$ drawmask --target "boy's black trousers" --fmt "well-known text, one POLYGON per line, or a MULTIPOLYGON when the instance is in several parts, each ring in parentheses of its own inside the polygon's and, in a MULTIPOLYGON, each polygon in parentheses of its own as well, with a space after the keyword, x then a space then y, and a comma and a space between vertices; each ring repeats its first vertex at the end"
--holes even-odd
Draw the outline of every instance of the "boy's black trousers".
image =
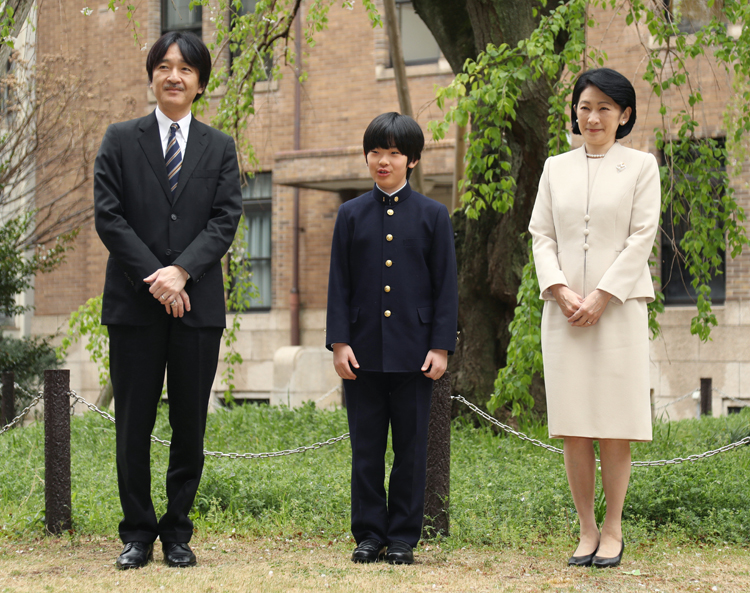
POLYGON ((357 380, 344 380, 344 385, 352 451, 351 504, 352 532, 357 544, 370 537, 384 544, 402 540, 414 548, 419 541, 422 527, 425 492, 427 442, 433 381, 420 373, 389 373, 354 370, 357 380), (394 461, 389 480, 388 497, 385 490, 385 457, 389 425, 392 431, 394 461))

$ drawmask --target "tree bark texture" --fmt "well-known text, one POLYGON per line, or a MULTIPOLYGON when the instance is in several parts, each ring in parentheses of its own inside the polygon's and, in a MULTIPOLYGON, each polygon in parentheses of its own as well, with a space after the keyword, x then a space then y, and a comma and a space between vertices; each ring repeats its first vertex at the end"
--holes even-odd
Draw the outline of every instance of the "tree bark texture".
MULTIPOLYGON (((470 220, 460 211, 453 213, 459 281, 459 320, 460 340, 449 367, 453 378, 453 391, 478 404, 485 404, 493 391, 498 369, 505 365, 506 352, 510 336, 508 326, 513 317, 522 269, 528 260, 526 232, 547 152, 548 130, 548 99, 553 89, 548 81, 541 79, 526 83, 517 111, 517 118, 507 135, 512 154, 512 174, 516 181, 515 204, 509 212, 502 214, 490 209, 483 211, 478 220, 470 220)), ((528 37, 538 24, 532 13, 532 3, 522 0, 414 0, 415 10, 431 30, 455 73, 460 71, 466 58, 475 58, 488 43, 516 46, 520 40, 528 37)), ((542 381, 535 380, 532 389, 538 413, 546 410, 542 381)))
MULTIPOLYGON (((10 36, 15 40, 19 33, 29 13, 30 9, 34 5, 34 0, 8 0, 3 6, 3 10, 10 7, 13 11, 14 25, 10 36)), ((0 45, 0 68, 4 72, 6 64, 12 52, 11 47, 3 41, 0 45)))

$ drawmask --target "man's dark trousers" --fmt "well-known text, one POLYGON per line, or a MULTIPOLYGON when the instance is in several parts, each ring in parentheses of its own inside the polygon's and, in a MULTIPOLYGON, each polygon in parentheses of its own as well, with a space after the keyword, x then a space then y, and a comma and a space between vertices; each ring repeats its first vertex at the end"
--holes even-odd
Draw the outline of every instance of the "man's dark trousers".
POLYGON ((204 461, 203 442, 209 398, 217 366, 222 328, 208 327, 190 327, 165 312, 162 319, 148 325, 109 325, 111 374, 115 399, 117 445, 116 450, 119 491, 124 517, 120 524, 120 535, 123 542, 153 542, 157 536, 165 543, 185 543, 191 540, 193 525, 188 516, 199 485, 204 461), (173 430, 166 484, 168 503, 166 513, 157 521, 151 497, 150 462, 150 435, 153 429, 164 380, 165 366, 167 371, 167 386, 169 398, 169 420, 173 430))
POLYGON ((425 490, 427 441, 433 381, 420 372, 408 373, 386 373, 355 370, 357 380, 344 380, 344 385, 352 449, 351 512, 352 533, 357 544, 370 537, 386 544, 401 540, 414 548, 420 539, 423 519, 425 490), (389 423, 391 427, 394 462, 390 475, 388 498, 385 491, 385 457, 389 423))

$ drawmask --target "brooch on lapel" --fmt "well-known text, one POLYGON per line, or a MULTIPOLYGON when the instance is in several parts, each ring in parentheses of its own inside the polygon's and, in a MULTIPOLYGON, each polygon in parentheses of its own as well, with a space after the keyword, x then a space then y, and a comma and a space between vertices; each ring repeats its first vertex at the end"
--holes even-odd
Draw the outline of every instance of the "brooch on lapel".
POLYGON ((626 169, 626 164, 623 162, 616 166, 616 170, 619 172, 617 173, 621 172, 626 169))

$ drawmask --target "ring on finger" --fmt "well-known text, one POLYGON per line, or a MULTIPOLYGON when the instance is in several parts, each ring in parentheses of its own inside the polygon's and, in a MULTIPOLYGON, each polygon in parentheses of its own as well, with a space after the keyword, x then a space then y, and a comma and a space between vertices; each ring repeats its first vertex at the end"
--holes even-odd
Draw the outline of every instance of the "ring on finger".
POLYGON ((166 294, 162 294, 160 297, 161 300, 166 300, 166 294))
POLYGON ((177 303, 176 299, 174 299, 168 304, 172 307, 174 307, 178 304, 177 303))
POLYGON ((587 324, 591 325, 593 323, 589 320, 587 320, 586 323, 587 324))

